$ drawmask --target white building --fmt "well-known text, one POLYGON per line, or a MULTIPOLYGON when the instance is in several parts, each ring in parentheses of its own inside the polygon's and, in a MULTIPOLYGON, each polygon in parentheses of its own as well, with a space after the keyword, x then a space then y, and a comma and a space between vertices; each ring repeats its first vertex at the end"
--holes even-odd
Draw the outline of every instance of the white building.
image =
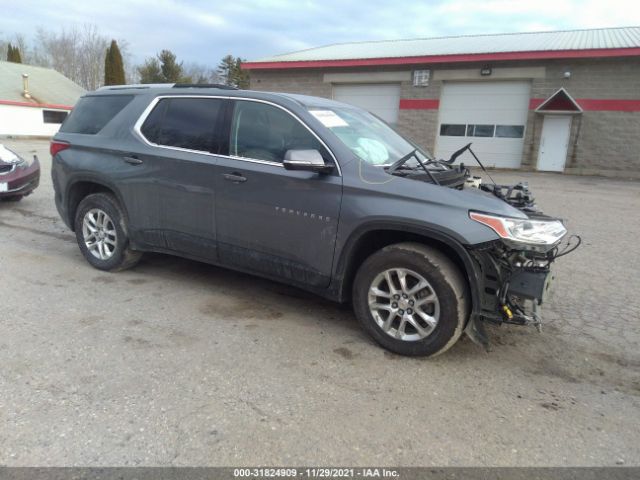
POLYGON ((0 61, 0 136, 52 136, 57 132, 62 122, 85 90, 55 70, 15 63, 0 61))

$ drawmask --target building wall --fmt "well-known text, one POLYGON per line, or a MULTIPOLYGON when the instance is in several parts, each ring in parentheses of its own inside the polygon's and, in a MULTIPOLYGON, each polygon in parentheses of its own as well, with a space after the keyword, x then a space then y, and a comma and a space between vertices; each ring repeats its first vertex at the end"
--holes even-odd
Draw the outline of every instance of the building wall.
POLYGON ((60 129, 60 124, 52 124, 44 123, 43 118, 43 109, 38 107, 32 107, 8 105, 0 105, 0 135, 33 136, 53 136, 60 129))
MULTIPOLYGON (((529 78, 532 83, 532 99, 546 99, 563 86, 574 99, 599 99, 640 100, 640 58, 600 59, 499 62, 492 64, 492 76, 480 77, 480 69, 484 64, 455 64, 353 68, 268 70, 255 70, 251 72, 251 89, 299 93, 331 98, 331 83, 324 80, 324 73, 360 73, 366 83, 368 74, 374 72, 410 71, 414 69, 430 69, 432 79, 428 87, 413 87, 409 80, 401 81, 401 99, 439 99, 443 81, 488 81, 529 78), (564 76, 565 70, 571 72, 569 79, 564 76)), ((597 111, 585 110, 582 114, 574 116, 565 171, 572 173, 599 174, 640 178, 640 111, 597 111)), ((407 109, 401 108, 399 112, 398 130, 415 142, 433 152, 438 128, 438 109, 407 109)), ((537 160, 543 116, 530 109, 524 142, 522 169, 535 169, 537 160)))

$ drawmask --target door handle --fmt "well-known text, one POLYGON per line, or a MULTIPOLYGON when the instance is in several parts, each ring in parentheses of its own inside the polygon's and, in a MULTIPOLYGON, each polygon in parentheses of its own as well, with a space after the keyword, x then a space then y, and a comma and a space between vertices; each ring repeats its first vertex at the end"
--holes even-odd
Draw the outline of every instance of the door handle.
POLYGON ((234 183, 242 183, 247 181, 247 178, 242 175, 242 174, 235 172, 234 172, 230 174, 223 174, 224 179, 230 181, 234 183))
POLYGON ((136 156, 124 156, 123 158, 125 162, 130 164, 133 165, 138 165, 143 163, 143 161, 136 156))

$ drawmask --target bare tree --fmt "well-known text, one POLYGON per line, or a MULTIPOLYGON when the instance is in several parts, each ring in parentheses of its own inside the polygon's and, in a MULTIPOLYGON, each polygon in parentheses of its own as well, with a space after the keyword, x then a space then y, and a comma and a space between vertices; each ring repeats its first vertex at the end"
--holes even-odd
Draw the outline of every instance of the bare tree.
POLYGON ((184 76, 190 78, 193 83, 222 83, 216 70, 205 65, 197 63, 187 63, 183 67, 184 76))

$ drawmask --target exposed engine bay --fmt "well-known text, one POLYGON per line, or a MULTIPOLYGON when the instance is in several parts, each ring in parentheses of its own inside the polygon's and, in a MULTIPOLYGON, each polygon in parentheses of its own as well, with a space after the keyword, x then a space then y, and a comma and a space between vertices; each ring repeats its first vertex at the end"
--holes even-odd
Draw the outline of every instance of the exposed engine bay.
POLYGON ((554 279, 551 266, 556 259, 574 251, 582 241, 576 234, 565 239, 567 233, 563 220, 547 216, 538 209, 534 197, 527 184, 501 185, 495 183, 469 144, 452 154, 449 160, 421 159, 415 150, 404 156, 386 169, 389 174, 457 189, 477 188, 494 196, 526 214, 529 219, 511 219, 470 211, 471 218, 493 229, 502 239, 470 248, 469 252, 476 263, 482 278, 478 279, 481 291, 481 302, 466 331, 473 340, 487 347, 488 341, 481 321, 535 326, 540 331, 542 323, 538 308, 546 299, 550 286, 554 279), (484 183, 481 177, 473 176, 464 164, 453 165, 457 158, 468 150, 492 183, 484 183), (536 236, 527 235, 527 231, 536 231, 536 236), (416 161, 408 165, 410 158, 416 161))

